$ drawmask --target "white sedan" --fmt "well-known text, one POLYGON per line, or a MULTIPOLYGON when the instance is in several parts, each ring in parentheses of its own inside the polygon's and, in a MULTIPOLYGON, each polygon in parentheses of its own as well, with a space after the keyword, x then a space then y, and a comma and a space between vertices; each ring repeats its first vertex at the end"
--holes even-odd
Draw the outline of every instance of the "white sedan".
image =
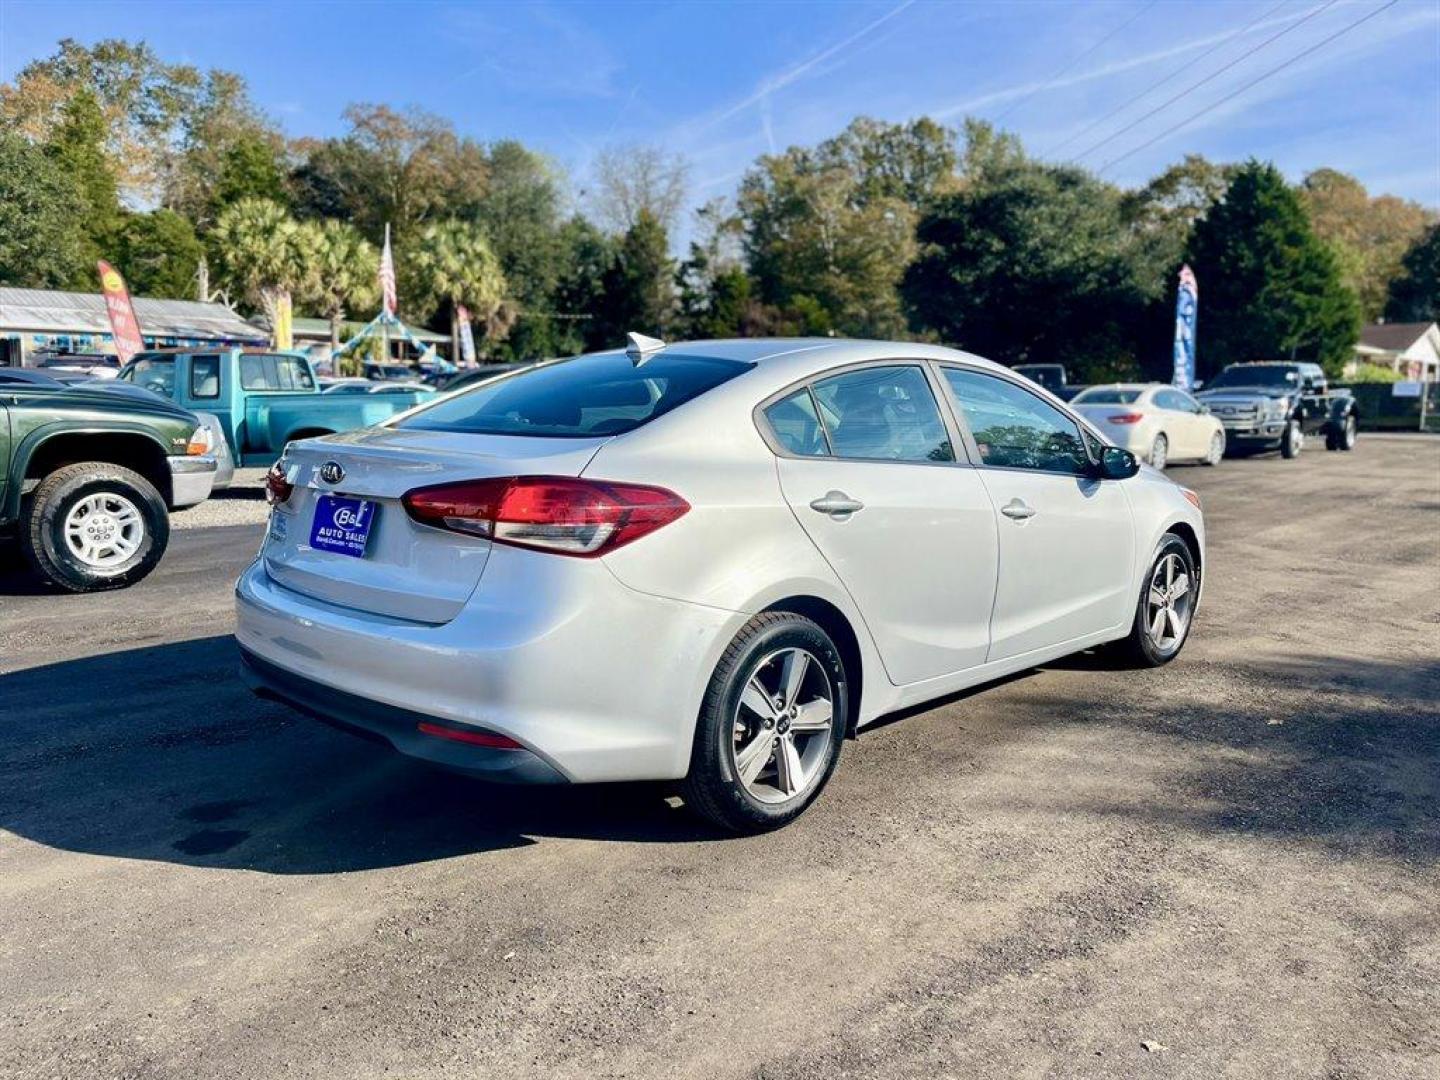
POLYGON ((261 553, 236 584, 242 672, 257 692, 343 726, 379 735, 405 754, 486 778, 539 783, 680 779, 689 805, 730 830, 760 830, 789 822, 817 796, 836 766, 845 737, 886 714, 1085 649, 1113 643, 1129 664, 1164 665, 1186 643, 1201 592, 1205 532, 1198 498, 1122 449, 1107 446, 1059 400, 993 362, 933 345, 817 340, 662 343, 632 335, 631 349, 544 363, 421 406, 380 427, 292 443, 268 478, 271 519, 261 553))
POLYGON ((1208 409, 1182 390, 1158 383, 1136 384, 1090 386, 1072 399, 1071 406, 1100 430, 1113 444, 1127 449, 1158 469, 1163 469, 1169 462, 1187 461, 1216 466, 1225 454, 1226 438, 1223 425, 1208 409))

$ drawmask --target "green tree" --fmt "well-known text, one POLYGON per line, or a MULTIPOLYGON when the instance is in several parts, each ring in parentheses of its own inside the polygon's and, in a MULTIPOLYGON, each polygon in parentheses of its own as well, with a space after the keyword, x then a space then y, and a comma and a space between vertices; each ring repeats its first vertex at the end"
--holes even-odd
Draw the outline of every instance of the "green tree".
POLYGON ((458 306, 463 305, 488 328, 487 337, 502 337, 505 328, 496 318, 503 315, 502 302, 505 298, 506 282, 498 260, 482 230, 475 224, 457 220, 448 220, 426 226, 406 256, 408 294, 414 301, 412 309, 430 312, 442 309, 449 315, 451 342, 458 340, 458 306))
MULTIPOLYGON (((489 166, 482 146, 469 139, 460 139, 449 121, 417 109, 399 111, 383 105, 353 104, 344 113, 351 130, 341 139, 304 144, 309 154, 300 167, 312 192, 338 193, 345 217, 369 236, 378 236, 389 223, 397 239, 412 240, 425 223, 443 218, 471 218, 487 184, 489 166)), ((301 212, 310 217, 308 205, 301 212)))
POLYGON ((275 141, 256 131, 248 130, 238 133, 220 154, 219 169, 211 195, 211 216, 216 217, 228 205, 246 198, 264 198, 282 205, 288 204, 289 192, 279 148, 275 141))
POLYGON ((896 198, 914 209, 923 209, 937 196, 954 189, 958 181, 955 131, 925 117, 905 123, 891 123, 861 116, 852 121, 842 133, 820 144, 815 154, 820 168, 840 168, 855 180, 855 197, 862 202, 896 198))
POLYGON ((560 267, 552 297, 553 309, 551 313, 556 355, 566 355, 605 347, 607 330, 598 319, 603 295, 605 275, 615 258, 615 242, 584 217, 575 214, 560 229, 561 260, 560 267))
POLYGON ((1193 227, 1225 193, 1236 170, 1234 165, 1218 165, 1198 154, 1188 154, 1180 163, 1170 166, 1140 189, 1125 194, 1122 199, 1121 214, 1124 224, 1136 237, 1144 260, 1157 280, 1169 274, 1180 265, 1193 227))
POLYGON ((320 222, 303 222, 299 228, 299 241, 307 252, 308 275, 302 286, 302 300, 313 305, 329 320, 332 351, 339 348, 342 322, 354 308, 376 306, 379 300, 378 270, 380 254, 351 224, 331 219, 320 222))
POLYGON ((700 339, 740 336, 754 300, 752 283, 740 263, 741 220, 727 211, 724 199, 713 199, 695 212, 696 236, 690 243, 689 254, 677 269, 677 332, 687 338, 700 339))
POLYGON ((896 288, 914 252, 914 210, 902 199, 892 196, 863 197, 859 178, 842 165, 820 165, 812 152, 793 147, 781 155, 763 157, 742 181, 737 205, 744 224, 745 259, 763 302, 781 309, 795 306, 803 298, 826 312, 824 321, 853 336, 891 337, 905 329, 896 288))
POLYGON ((1402 260, 1400 273, 1389 284, 1386 317, 1392 321, 1408 322, 1427 321, 1440 321, 1440 222, 1430 226, 1405 254, 1402 260))
POLYGON ((553 163, 514 140, 505 140, 488 147, 488 186, 474 208, 474 218, 484 230, 505 277, 515 319, 509 334, 495 351, 499 358, 524 359, 557 355, 565 321, 554 317, 555 293, 564 254, 560 218, 563 195, 561 175, 553 163))
POLYGON ((82 216, 84 203, 73 180, 44 150, 15 132, 0 130, 0 283, 37 288, 60 288, 79 282, 87 272, 94 276, 95 266, 86 262, 87 254, 74 222, 82 216))
POLYGON ((116 264, 124 275, 132 293, 143 296, 166 298, 193 298, 196 293, 196 274, 205 251, 189 221, 173 211, 161 208, 147 213, 130 213, 125 216, 117 231, 115 245, 116 264))
POLYGON ((1080 169, 1045 165, 1011 157, 1006 164, 989 163, 954 194, 940 199, 918 226, 919 256, 904 277, 903 292, 915 329, 1001 362, 1064 362, 1081 380, 1101 371, 1112 375, 1132 370, 1137 362, 1137 336, 1149 295, 1139 274, 1135 243, 1122 224, 1120 191, 1080 169))
POLYGON ((668 255, 668 243, 664 228, 648 210, 640 209, 634 225, 622 236, 613 260, 604 273, 595 329, 597 347, 611 347, 623 343, 625 334, 631 331, 664 338, 674 313, 673 265, 668 255))
MULTIPOLYGON (((91 265, 109 252, 121 214, 115 179, 111 172, 104 150, 105 122, 94 94, 82 88, 65 103, 60 124, 55 128, 45 149, 59 170, 71 178, 81 201, 81 209, 72 224, 81 240, 85 261, 91 265)), ((87 277, 93 284, 93 272, 87 277)))
POLYGON ((1195 226, 1189 246, 1189 262, 1198 277, 1201 299, 1197 361, 1203 373, 1212 373, 1230 362, 1262 359, 1296 359, 1320 362, 1332 377, 1338 376, 1358 335, 1360 315, 1355 295, 1344 285, 1335 255, 1313 232, 1299 197, 1274 166, 1252 160, 1238 169, 1223 199, 1195 226))
POLYGON ((1375 319, 1384 311, 1389 283, 1400 274, 1402 257, 1425 230, 1432 217, 1420 204, 1388 195, 1372 198, 1358 179, 1336 170, 1324 168, 1308 173, 1299 189, 1315 235, 1335 249, 1345 284, 1356 293, 1364 319, 1375 319))
POLYGON ((214 256, 219 281, 231 294, 231 299, 254 311, 262 311, 273 327, 280 300, 303 288, 314 276, 313 264, 300 227, 282 206, 269 200, 247 198, 228 207, 221 214, 208 238, 214 256))

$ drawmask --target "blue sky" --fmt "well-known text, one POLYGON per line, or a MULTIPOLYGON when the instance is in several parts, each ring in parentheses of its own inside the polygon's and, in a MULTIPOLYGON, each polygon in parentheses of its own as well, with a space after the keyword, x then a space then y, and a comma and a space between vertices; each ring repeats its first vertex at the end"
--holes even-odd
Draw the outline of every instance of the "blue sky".
POLYGON ((683 154, 691 164, 692 202, 729 193, 757 154, 831 135, 858 113, 896 120, 927 114, 954 124, 968 113, 1002 122, 1042 156, 1078 154, 1234 60, 1235 66, 1080 160, 1122 184, 1135 185, 1191 150, 1223 161, 1255 156, 1273 160, 1294 179, 1323 164, 1354 173, 1375 193, 1387 190, 1440 208, 1440 0, 1403 0, 1149 147, 1141 145, 1383 5, 1380 0, 1260 0, 961 3, 915 2, 411 4, 347 2, 0 2, 0 80, 10 80, 27 61, 50 53, 60 38, 144 37, 165 58, 235 70, 247 77, 257 102, 293 136, 340 132, 342 108, 354 100, 418 105, 451 118, 463 132, 483 140, 513 136, 548 153, 572 171, 580 198, 592 154, 606 144, 641 140, 683 154), (1094 123, 1129 101, 1130 106, 1105 123, 1094 123))

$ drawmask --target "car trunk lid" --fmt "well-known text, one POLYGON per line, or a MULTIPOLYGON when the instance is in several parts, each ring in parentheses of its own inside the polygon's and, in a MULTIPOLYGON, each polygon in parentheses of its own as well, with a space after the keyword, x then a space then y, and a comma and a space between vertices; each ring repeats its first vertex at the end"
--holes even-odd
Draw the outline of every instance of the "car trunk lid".
POLYGON ((292 444, 283 461, 294 488, 289 500, 275 511, 284 521, 272 526, 263 553, 268 574, 286 588, 338 605, 406 620, 438 624, 454 619, 479 584, 492 546, 487 540, 420 525, 409 517, 400 498, 415 488, 479 478, 514 475, 578 476, 606 438, 543 438, 439 432, 411 429, 376 428, 292 444), (324 495, 369 501, 376 504, 363 556, 353 557, 311 545, 317 509, 324 495), (342 475, 332 483, 320 475, 326 465, 338 466, 342 475))

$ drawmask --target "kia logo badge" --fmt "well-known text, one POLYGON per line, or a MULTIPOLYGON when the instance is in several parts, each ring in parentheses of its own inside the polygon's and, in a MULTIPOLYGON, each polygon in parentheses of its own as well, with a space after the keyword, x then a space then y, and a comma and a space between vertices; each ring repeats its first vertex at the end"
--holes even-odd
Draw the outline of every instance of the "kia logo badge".
POLYGON ((327 461, 321 467, 319 471, 320 478, 328 484, 338 484, 345 477, 345 471, 339 463, 334 461, 327 461))

